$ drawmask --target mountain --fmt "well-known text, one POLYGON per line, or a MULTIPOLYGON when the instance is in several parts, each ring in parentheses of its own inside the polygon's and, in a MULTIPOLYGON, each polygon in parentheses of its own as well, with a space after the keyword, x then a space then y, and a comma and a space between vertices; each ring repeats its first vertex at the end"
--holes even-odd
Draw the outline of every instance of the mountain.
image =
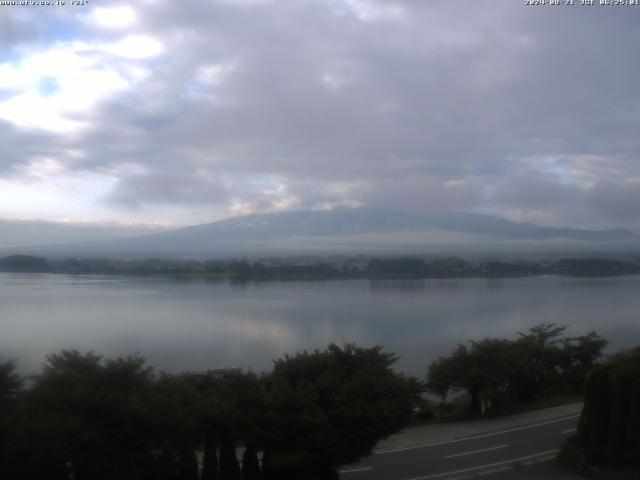
POLYGON ((48 256, 67 256, 174 257, 193 258, 234 256, 357 253, 387 254, 410 253, 437 253, 458 254, 527 251, 534 249, 549 250, 562 248, 598 251, 613 247, 636 247, 640 236, 626 230, 610 230, 602 231, 547 227, 528 223, 520 223, 497 217, 471 213, 419 214, 366 207, 316 211, 304 210, 242 216, 205 224, 131 238, 36 248, 11 249, 11 253, 30 253, 48 256))
POLYGON ((519 223, 497 217, 471 213, 436 214, 422 215, 403 212, 364 207, 314 211, 304 210, 241 216, 206 224, 188 227, 153 235, 156 238, 193 241, 205 238, 223 240, 246 240, 257 237, 268 238, 299 236, 321 236, 354 235, 378 233, 392 234, 403 232, 417 232, 437 230, 521 239, 546 239, 559 238, 589 241, 628 240, 640 238, 635 234, 623 229, 601 231, 546 227, 528 223, 519 223))

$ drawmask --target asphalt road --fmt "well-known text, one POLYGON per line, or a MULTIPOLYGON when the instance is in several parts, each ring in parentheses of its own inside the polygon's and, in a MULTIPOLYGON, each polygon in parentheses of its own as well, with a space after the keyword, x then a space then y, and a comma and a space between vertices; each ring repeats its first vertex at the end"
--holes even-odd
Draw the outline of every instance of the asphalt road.
POLYGON ((447 441, 409 447, 378 451, 361 462, 342 468, 340 478, 344 480, 449 480, 473 477, 479 475, 491 478, 492 474, 499 474, 508 470, 535 465, 553 458, 568 435, 575 431, 579 415, 573 415, 560 418, 551 419, 534 424, 520 426, 498 431, 447 441))

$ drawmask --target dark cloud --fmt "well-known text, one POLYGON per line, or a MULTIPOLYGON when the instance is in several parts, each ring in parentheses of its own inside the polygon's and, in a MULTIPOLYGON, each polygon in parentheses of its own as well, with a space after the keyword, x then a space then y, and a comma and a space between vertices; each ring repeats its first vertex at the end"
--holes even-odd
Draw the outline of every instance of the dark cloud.
MULTIPOLYGON (((530 8, 511 1, 482 2, 435 2, 356 0, 197 2, 187 8, 179 2, 160 1, 132 4, 138 11, 137 33, 154 36, 164 44, 164 54, 141 65, 151 73, 133 89, 111 98, 79 116, 95 127, 58 143, 35 142, 57 159, 64 158, 63 147, 85 152, 84 158, 66 161, 72 169, 115 172, 120 179, 106 201, 127 207, 209 204, 225 209, 240 205, 256 210, 355 203, 406 207, 485 211, 527 219, 585 227, 610 226, 618 221, 631 228, 640 226, 640 219, 630 213, 627 200, 633 200, 633 188, 618 190, 619 181, 640 175, 637 159, 640 147, 635 125, 640 104, 634 79, 640 75, 640 58, 633 49, 640 39, 637 8, 575 7, 530 8), (182 172, 200 172, 175 176, 176 164, 182 172), (144 176, 125 166, 138 165, 144 176)), ((76 22, 74 34, 85 39, 110 41, 119 34, 76 22)), ((34 153, 17 151, 11 158, 25 160, 34 153)), ((14 131, 7 143, 24 144, 14 131)))
POLYGON ((31 21, 24 15, 20 15, 19 12, 15 12, 16 8, 3 8, 2 16, 0 16, 0 60, 11 58, 14 48, 22 43, 32 39, 37 30, 31 21), (14 13, 9 11, 14 9, 14 13))
POLYGON ((467 211, 474 210, 483 200, 482 185, 473 179, 461 179, 445 181, 438 178, 411 175, 406 177, 381 179, 373 185, 368 185, 363 193, 362 197, 367 204, 390 207, 398 210, 422 212, 438 212, 450 210, 459 211, 467 211))
POLYGON ((163 173, 139 174, 126 177, 119 181, 109 195, 108 201, 115 204, 132 208, 138 208, 146 204, 155 204, 177 206, 207 204, 218 204, 226 200, 228 195, 223 184, 216 179, 208 178, 192 173, 163 173))
POLYGON ((58 154, 65 150, 65 139, 50 133, 31 130, 23 130, 16 127, 7 122, 0 119, 0 145, 2 145, 2 152, 0 155, 0 178, 18 175, 21 168, 27 166, 35 159, 49 156, 54 152, 58 154))
POLYGON ((613 182, 605 180, 597 185, 589 192, 588 199, 588 204, 595 213, 620 224, 633 223, 638 223, 640 220, 640 212, 638 208, 640 204, 640 182, 637 181, 613 182))

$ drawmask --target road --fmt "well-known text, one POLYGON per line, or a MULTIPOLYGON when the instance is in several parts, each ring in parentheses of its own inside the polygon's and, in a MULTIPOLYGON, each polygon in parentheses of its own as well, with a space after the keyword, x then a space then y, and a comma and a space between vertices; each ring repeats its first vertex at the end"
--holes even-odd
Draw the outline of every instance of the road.
POLYGON ((478 475, 487 476, 510 470, 515 467, 533 465, 553 458, 564 441, 575 430, 579 415, 570 415, 505 429, 456 439, 406 447, 376 451, 362 462, 342 468, 340 478, 346 480, 447 480, 467 478, 478 475))

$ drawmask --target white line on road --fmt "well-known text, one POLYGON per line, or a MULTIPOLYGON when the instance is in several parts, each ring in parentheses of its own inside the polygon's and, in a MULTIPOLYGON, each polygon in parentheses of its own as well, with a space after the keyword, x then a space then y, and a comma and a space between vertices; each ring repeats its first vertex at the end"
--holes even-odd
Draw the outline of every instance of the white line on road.
POLYGON ((493 447, 466 452, 445 456, 442 458, 446 459, 458 457, 468 455, 479 453, 496 450, 499 449, 506 448, 509 446, 506 444, 502 445, 493 447))
POLYGON ((445 476, 452 475, 469 472, 511 463, 517 463, 527 459, 549 455, 556 453, 560 450, 555 449, 526 456, 494 463, 475 467, 472 467, 460 470, 429 475, 420 477, 414 477, 409 480, 426 480, 445 476))
POLYGON ((359 468, 356 468, 344 470, 339 470, 339 472, 337 473, 344 474, 353 473, 367 471, 371 471, 372 469, 372 467, 363 467, 359 468))
POLYGON ((560 433, 564 434, 569 434, 577 431, 577 428, 575 428, 571 429, 565 430, 560 433))
POLYGON ((550 424, 556 423, 580 417, 580 414, 574 415, 547 421, 536 424, 513 428, 496 432, 467 437, 445 441, 427 444, 377 451, 372 452, 377 455, 386 454, 417 449, 419 449, 448 444, 461 442, 490 437, 507 433, 529 429, 550 424))

